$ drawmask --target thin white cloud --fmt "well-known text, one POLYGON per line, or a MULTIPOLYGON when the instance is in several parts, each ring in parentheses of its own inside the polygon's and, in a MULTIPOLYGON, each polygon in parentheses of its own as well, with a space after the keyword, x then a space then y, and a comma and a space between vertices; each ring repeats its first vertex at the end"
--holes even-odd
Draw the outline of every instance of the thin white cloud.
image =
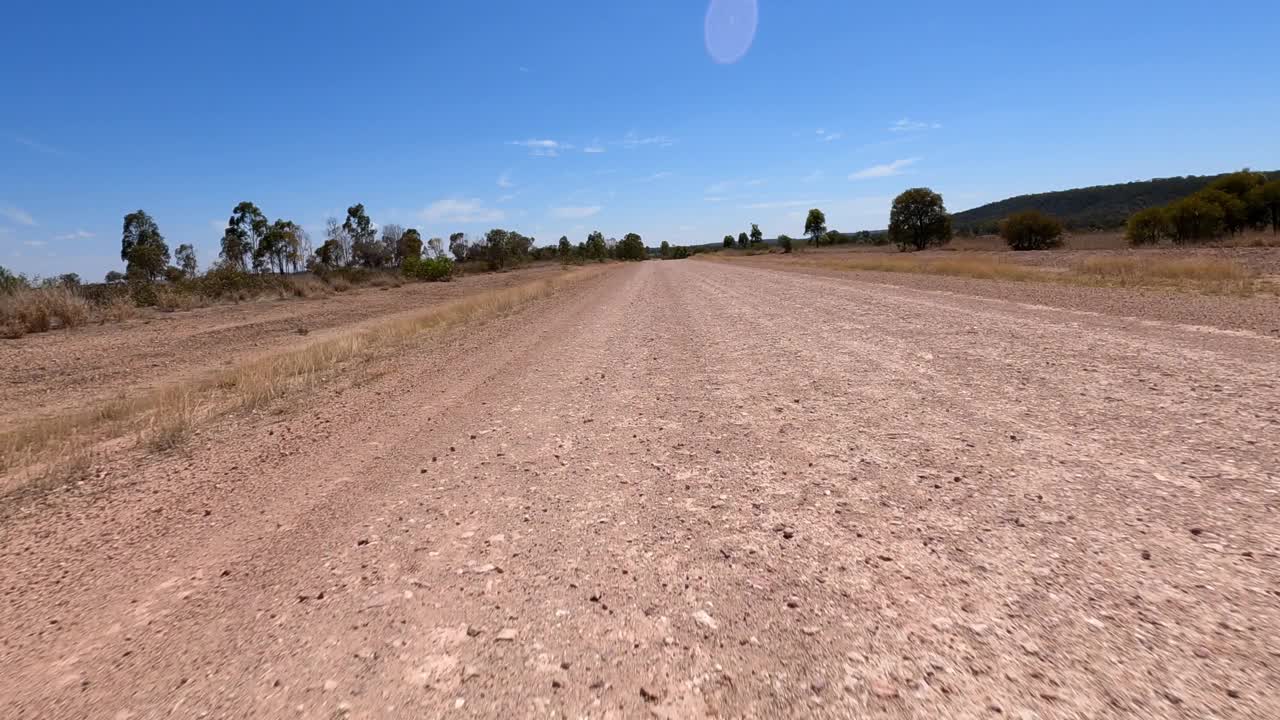
POLYGON ((25 245, 31 247, 42 247, 46 245, 45 241, 35 240, 29 240, 22 243, 25 245))
POLYGON ((758 179, 752 179, 745 182, 745 185, 750 186, 759 186, 764 184, 768 181, 765 179, 756 178, 758 179))
POLYGON ((518 193, 509 193, 498 197, 497 202, 503 203, 508 202, 514 199, 518 196, 518 193))
POLYGON ((705 192, 706 194, 716 196, 722 195, 730 190, 733 184, 731 181, 721 181, 708 186, 705 192))
POLYGON ((494 222, 502 220, 505 214, 502 210, 493 208, 486 208, 481 200, 475 199, 447 198, 432 203, 418 213, 423 220, 437 222, 479 223, 494 222))
POLYGON ((517 69, 522 73, 526 73, 530 72, 529 68, 524 66, 521 66, 517 69))
POLYGON ((721 196, 709 196, 704 197, 704 201, 711 203, 717 203, 723 201, 724 198, 721 196))
POLYGON ((645 177, 641 178, 641 182, 651 182, 671 177, 674 173, 667 171, 661 171, 645 177))
POLYGON ((14 141, 31 149, 41 153, 60 156, 65 155, 65 151, 50 145, 45 144, 30 138, 22 136, 14 136, 14 141))
POLYGON ((668 147, 674 143, 673 139, 665 135, 647 136, 640 136, 634 132, 629 132, 623 139, 621 144, 628 149, 633 149, 643 146, 655 145, 661 147, 668 147))
POLYGON ((78 229, 73 232, 61 235, 55 237, 55 240, 64 241, 68 240, 85 239, 91 238, 95 236, 94 233, 86 231, 82 229, 78 229))
POLYGON ((892 132, 912 132, 933 129, 939 129, 943 126, 939 123, 918 121, 903 117, 888 128, 892 132))
POLYGON ((855 172, 849 175, 849 180, 855 180, 881 178, 894 176, 902 174, 903 170, 919 161, 919 158, 909 158, 905 159, 900 159, 889 163, 871 166, 855 172))
POLYGON ((594 216, 602 210, 601 206, 594 205, 592 206, 583 206, 557 207, 551 208, 551 213, 554 217, 566 219, 581 219, 594 216))
POLYGON ((829 132, 824 129, 819 128, 816 132, 818 140, 822 142, 829 142, 840 139, 843 135, 843 133, 834 131, 829 132))
POLYGON ((515 187, 511 180, 511 170, 506 170, 497 178, 497 185, 502 188, 508 188, 515 187))
POLYGON ((752 203, 738 206, 742 209, 771 209, 808 206, 813 207, 818 203, 808 200, 790 200, 788 201, 772 201, 752 203))
POLYGON ((31 215, 25 211, 14 206, 0 206, 0 214, 15 223, 30 226, 34 226, 38 224, 31 215))
POLYGON ((511 141, 507 144, 526 148, 530 151, 530 155, 536 157, 557 157, 561 151, 573 150, 573 146, 569 144, 550 139, 529 139, 520 141, 511 141))
POLYGON ((583 148, 583 152, 593 154, 604 153, 606 149, 599 139, 594 139, 590 144, 583 148))
POLYGON ((824 172, 820 169, 814 171, 802 178, 802 182, 815 182, 821 180, 824 176, 824 172))

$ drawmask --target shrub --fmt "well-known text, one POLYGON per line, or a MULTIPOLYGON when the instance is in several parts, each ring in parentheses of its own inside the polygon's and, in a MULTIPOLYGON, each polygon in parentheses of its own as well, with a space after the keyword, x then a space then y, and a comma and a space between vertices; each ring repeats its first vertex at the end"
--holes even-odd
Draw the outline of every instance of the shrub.
POLYGON ((1136 212, 1129 219, 1126 226, 1126 238, 1131 246, 1156 245, 1163 239, 1172 235, 1167 211, 1163 208, 1153 207, 1136 212))
POLYGON ((778 243, 782 248, 784 254, 789 254, 793 251, 792 239, 788 236, 784 234, 778 236, 778 243))
POLYGON ((1005 240, 1010 249, 1017 251, 1043 250, 1058 247, 1062 244, 1061 236, 1063 231, 1062 224, 1054 218, 1035 210, 1030 210, 1011 215, 1000 222, 999 235, 1005 240))
POLYGON ((406 259, 402 266, 401 270, 406 277, 424 281, 448 281, 454 273, 454 264, 448 257, 443 256, 435 258, 406 259))

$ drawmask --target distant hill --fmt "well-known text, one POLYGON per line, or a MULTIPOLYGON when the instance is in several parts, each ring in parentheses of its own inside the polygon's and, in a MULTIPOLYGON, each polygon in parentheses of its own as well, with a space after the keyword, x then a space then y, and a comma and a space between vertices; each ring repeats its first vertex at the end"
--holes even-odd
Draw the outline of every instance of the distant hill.
MULTIPOLYGON (((999 221, 1011 213, 1028 210, 1038 210, 1059 218, 1070 230, 1111 229, 1122 227, 1133 212, 1149 207, 1162 205, 1200 190, 1221 175, 1164 178, 1017 196, 961 212, 952 215, 954 229, 959 233, 994 233, 999 221)), ((1279 172, 1266 172, 1267 177, 1276 177, 1279 172)))

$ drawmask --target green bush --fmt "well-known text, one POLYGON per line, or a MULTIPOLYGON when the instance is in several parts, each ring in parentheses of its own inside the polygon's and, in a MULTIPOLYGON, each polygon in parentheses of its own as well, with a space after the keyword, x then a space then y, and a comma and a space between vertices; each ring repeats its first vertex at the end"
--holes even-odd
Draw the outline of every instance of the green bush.
POLYGON ((1201 197, 1193 195, 1172 203, 1167 211, 1173 239, 1176 244, 1189 244, 1211 240, 1221 235, 1224 229, 1224 221, 1225 213, 1222 207, 1201 197))
POLYGON ((1030 210, 1013 214, 1002 220, 999 227, 1000 236, 1005 240, 1010 249, 1017 251, 1043 250, 1058 247, 1062 244, 1061 236, 1063 231, 1062 225, 1057 219, 1035 210, 1030 210))
POLYGON ((1129 219, 1126 226, 1126 237, 1131 246, 1155 245, 1165 238, 1171 236, 1171 231, 1167 211, 1160 207, 1153 207, 1136 212, 1129 219))
POLYGON ((454 273, 454 263, 447 257, 442 256, 435 258, 406 258, 402 264, 401 271, 406 277, 424 281, 448 281, 454 273))

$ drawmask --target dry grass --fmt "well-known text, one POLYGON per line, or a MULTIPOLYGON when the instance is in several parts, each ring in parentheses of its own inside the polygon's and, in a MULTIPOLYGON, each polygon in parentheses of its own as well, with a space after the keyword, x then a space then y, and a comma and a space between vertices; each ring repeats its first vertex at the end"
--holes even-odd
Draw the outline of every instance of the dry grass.
POLYGON ((91 408, 22 425, 0 435, 0 473, 43 464, 48 465, 106 441, 135 434, 153 451, 171 450, 183 444, 201 420, 236 411, 261 409, 293 393, 315 387, 335 373, 345 371, 353 364, 436 331, 511 311, 534 299, 544 297, 569 284, 591 278, 609 269, 604 265, 463 298, 408 315, 247 362, 204 378, 160 388, 135 397, 113 400, 91 408))
POLYGON ((97 319, 104 322, 119 322, 139 316, 141 311, 129 297, 121 295, 112 298, 104 304, 97 306, 94 310, 94 314, 97 319))
POLYGON ((285 290, 294 297, 303 298, 316 297, 326 295, 332 291, 331 287, 321 280, 315 277, 304 276, 285 280, 285 290))
POLYGON ((88 302, 73 290, 62 287, 49 288, 23 289, 0 295, 0 330, 6 338, 20 337, 25 334, 43 332, 58 328, 68 328, 83 324, 89 319, 90 311, 88 302))
POLYGON ((346 279, 340 276, 335 276, 327 279, 327 284, 333 291, 341 293, 349 290, 352 288, 352 284, 346 279))
POLYGON ((212 300, 201 294, 197 293, 179 291, 167 286, 158 286, 155 290, 155 307, 159 310, 167 312, 182 311, 188 311, 210 305, 212 300))
POLYGON ((1042 282, 1090 286, 1155 288, 1209 294, 1250 295, 1267 287, 1256 272, 1233 260, 1209 257, 1163 257, 1147 254, 1137 257, 1096 256, 1083 258, 1065 268, 1050 268, 1021 264, 988 254, 927 255, 875 253, 815 254, 791 262, 799 265, 837 270, 929 274, 1019 282, 1042 282))
POLYGON ((1074 264, 1071 272, 1076 276, 1095 281, 1100 284, 1125 287, 1143 287, 1160 286, 1187 287, 1203 292, 1239 294, 1249 294, 1253 291, 1257 275, 1236 261, 1206 257, 1166 258, 1124 257, 1088 257, 1074 264))

